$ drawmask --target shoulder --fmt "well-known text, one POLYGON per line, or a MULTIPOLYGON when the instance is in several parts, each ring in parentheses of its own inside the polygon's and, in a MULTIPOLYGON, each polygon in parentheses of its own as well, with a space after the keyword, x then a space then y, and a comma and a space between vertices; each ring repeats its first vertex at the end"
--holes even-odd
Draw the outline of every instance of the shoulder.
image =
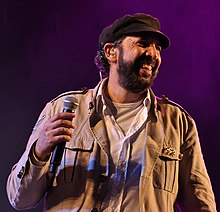
POLYGON ((83 89, 73 91, 69 91, 62 93, 50 101, 50 103, 53 103, 62 99, 68 96, 73 96, 78 95, 76 96, 84 95, 90 90, 86 88, 81 88, 83 89))
POLYGON ((161 107, 170 107, 174 109, 179 110, 184 113, 189 117, 191 118, 190 114, 180 105, 177 103, 169 99, 167 96, 163 95, 160 97, 156 97, 158 105, 161 107))

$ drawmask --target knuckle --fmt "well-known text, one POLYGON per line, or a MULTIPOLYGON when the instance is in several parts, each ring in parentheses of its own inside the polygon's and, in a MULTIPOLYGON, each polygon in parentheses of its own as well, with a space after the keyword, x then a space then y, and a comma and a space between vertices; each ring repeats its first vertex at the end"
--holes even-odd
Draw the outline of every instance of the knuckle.
POLYGON ((60 127, 58 130, 58 132, 61 136, 62 134, 66 135, 68 131, 68 129, 64 127, 60 127))
POLYGON ((66 128, 64 127, 62 127, 61 130, 62 133, 65 133, 66 132, 66 128))
POLYGON ((64 124, 64 120, 62 119, 60 119, 59 122, 60 125, 63 125, 64 124))
POLYGON ((53 117, 57 120, 58 118, 58 121, 61 117, 61 114, 63 113, 58 113, 53 117))
POLYGON ((62 115, 61 111, 60 113, 59 111, 57 114, 58 117, 61 117, 62 115))

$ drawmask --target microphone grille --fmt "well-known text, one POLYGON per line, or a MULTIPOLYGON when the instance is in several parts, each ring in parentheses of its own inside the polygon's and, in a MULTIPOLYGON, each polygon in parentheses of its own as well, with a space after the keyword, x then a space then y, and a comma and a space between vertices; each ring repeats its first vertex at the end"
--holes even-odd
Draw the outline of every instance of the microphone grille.
POLYGON ((64 109, 67 110, 75 111, 79 104, 78 101, 79 100, 75 97, 71 96, 67 96, 64 100, 64 109))

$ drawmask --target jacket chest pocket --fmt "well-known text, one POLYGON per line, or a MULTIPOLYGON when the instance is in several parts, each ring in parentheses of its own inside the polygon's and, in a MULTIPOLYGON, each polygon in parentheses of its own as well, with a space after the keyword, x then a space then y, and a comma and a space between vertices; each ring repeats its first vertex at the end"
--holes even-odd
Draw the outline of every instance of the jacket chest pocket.
POLYGON ((179 167, 179 163, 182 157, 182 154, 178 151, 173 148, 169 147, 165 147, 159 157, 155 165, 154 171, 153 174, 153 183, 154 187, 158 189, 162 189, 169 192, 174 193, 176 194, 178 189, 178 179, 179 167))
POLYGON ((99 179, 100 177, 104 179, 105 178, 107 177, 109 168, 108 165, 108 159, 101 149, 97 143, 92 141, 90 142, 81 139, 79 143, 79 140, 75 145, 75 146, 72 145, 70 149, 67 145, 64 154, 62 164, 59 175, 58 177, 65 183, 73 183, 77 185, 83 184, 87 181, 93 181, 99 179))
POLYGON ((63 160, 63 164, 62 177, 65 183, 74 183, 79 184, 84 182, 87 176, 87 168, 90 161, 91 153, 92 155, 91 151, 86 151, 82 149, 66 149, 65 152, 63 160))
POLYGON ((77 184, 84 180, 85 180, 87 173, 87 169, 89 162, 90 162, 93 151, 94 142, 92 140, 88 140, 81 137, 79 138, 81 139, 74 140, 66 144, 61 166, 59 168, 59 172, 57 178, 58 180, 63 182, 64 183, 77 183, 77 184))

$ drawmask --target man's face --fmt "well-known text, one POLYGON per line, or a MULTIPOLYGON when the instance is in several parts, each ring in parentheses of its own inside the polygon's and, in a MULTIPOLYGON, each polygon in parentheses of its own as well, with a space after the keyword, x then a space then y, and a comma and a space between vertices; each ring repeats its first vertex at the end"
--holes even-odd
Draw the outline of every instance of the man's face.
POLYGON ((158 73, 158 69, 161 63, 161 58, 160 54, 161 48, 157 39, 150 36, 142 36, 138 37, 134 36, 126 36, 119 47, 118 70, 119 84, 126 89, 134 93, 138 93, 146 91, 147 88, 151 87, 158 73))

